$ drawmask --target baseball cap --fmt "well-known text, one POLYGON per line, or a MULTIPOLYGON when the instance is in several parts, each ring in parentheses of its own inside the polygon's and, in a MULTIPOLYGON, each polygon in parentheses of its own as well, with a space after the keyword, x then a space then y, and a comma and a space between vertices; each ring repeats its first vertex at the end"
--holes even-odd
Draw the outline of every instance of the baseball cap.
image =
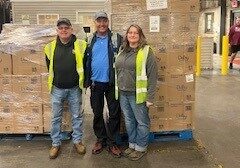
POLYGON ((106 12, 100 11, 96 13, 95 14, 95 20, 97 20, 99 18, 107 18, 108 20, 108 16, 106 12))
POLYGON ((57 26, 62 25, 60 24, 64 24, 70 26, 71 26, 71 23, 69 19, 65 18, 60 18, 57 22, 57 26))

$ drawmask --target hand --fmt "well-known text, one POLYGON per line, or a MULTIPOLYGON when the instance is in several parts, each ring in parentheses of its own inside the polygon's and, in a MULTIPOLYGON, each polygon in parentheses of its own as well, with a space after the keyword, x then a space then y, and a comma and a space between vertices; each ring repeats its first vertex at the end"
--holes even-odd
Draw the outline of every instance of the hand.
POLYGON ((151 102, 146 101, 146 105, 148 108, 154 104, 151 102))

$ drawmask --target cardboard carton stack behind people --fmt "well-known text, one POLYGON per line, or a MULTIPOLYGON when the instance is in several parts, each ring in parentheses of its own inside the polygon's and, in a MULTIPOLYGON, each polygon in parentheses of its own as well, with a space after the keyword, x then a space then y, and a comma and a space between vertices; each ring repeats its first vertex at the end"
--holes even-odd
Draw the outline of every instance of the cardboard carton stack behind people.
POLYGON ((120 0, 111 0, 108 4, 111 8, 111 15, 112 31, 125 34, 127 28, 132 24, 138 24, 143 30, 149 44, 156 55, 158 67, 158 82, 154 104, 150 109, 149 113, 151 121, 151 132, 167 131, 184 130, 193 128, 193 118, 195 95, 195 80, 194 76, 195 60, 195 42, 198 34, 199 0, 120 0))
MULTIPOLYGON (((18 134, 35 133, 46 133, 50 132, 51 110, 51 106, 50 95, 47 89, 47 70, 43 48, 45 44, 46 44, 56 37, 55 27, 53 26, 27 25, 29 26, 10 24, 4 26, 3 32, 0 37, 0 133, 18 134)), ((67 108, 65 108, 63 122, 63 131, 71 131, 70 115, 67 108)))

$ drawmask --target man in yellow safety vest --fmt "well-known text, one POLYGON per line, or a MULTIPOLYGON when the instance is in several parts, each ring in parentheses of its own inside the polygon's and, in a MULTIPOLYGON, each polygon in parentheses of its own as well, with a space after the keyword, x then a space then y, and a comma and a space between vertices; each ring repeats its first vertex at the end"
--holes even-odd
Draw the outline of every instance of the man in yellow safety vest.
POLYGON ((65 18, 60 18, 57 22, 57 39, 51 42, 45 46, 44 50, 46 57, 46 61, 49 72, 48 83, 49 90, 51 94, 52 104, 52 113, 51 132, 52 146, 49 152, 50 159, 54 159, 58 156, 61 144, 61 125, 63 110, 63 102, 66 101, 68 102, 69 108, 72 115, 72 125, 73 131, 72 136, 73 142, 79 154, 85 154, 86 149, 82 142, 83 130, 82 132, 83 123, 82 100, 82 93, 84 77, 83 62, 84 53, 87 45, 85 41, 79 40, 72 34, 73 30, 72 25, 69 19, 65 18))

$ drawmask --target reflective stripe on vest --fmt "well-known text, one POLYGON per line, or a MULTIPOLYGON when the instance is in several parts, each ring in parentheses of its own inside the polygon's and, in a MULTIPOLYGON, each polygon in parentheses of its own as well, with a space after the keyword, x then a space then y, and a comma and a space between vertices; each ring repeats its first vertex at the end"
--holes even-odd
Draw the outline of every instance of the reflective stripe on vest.
MULTIPOLYGON (((139 104, 145 102, 147 98, 147 83, 146 66, 147 56, 148 58, 149 47, 147 44, 144 48, 139 50, 136 57, 136 103, 139 104)), ((115 98, 118 99, 118 92, 117 77, 117 73, 115 68, 115 98)), ((122 53, 120 52, 117 56, 118 56, 122 53)))
MULTIPOLYGON (((83 89, 84 75, 83 64, 83 60, 85 49, 86 51, 87 44, 85 41, 77 39, 74 43, 74 49, 75 53, 76 65, 77 72, 79 76, 79 86, 82 90, 83 89)), ((56 46, 56 39, 45 46, 44 50, 45 54, 50 61, 49 69, 48 86, 50 93, 52 89, 53 78, 54 76, 53 67, 54 53, 56 46)))
POLYGON ((146 67, 146 63, 149 50, 149 46, 148 45, 141 49, 139 50, 137 55, 136 64, 136 103, 139 104, 145 102, 147 98, 147 82, 146 67))

